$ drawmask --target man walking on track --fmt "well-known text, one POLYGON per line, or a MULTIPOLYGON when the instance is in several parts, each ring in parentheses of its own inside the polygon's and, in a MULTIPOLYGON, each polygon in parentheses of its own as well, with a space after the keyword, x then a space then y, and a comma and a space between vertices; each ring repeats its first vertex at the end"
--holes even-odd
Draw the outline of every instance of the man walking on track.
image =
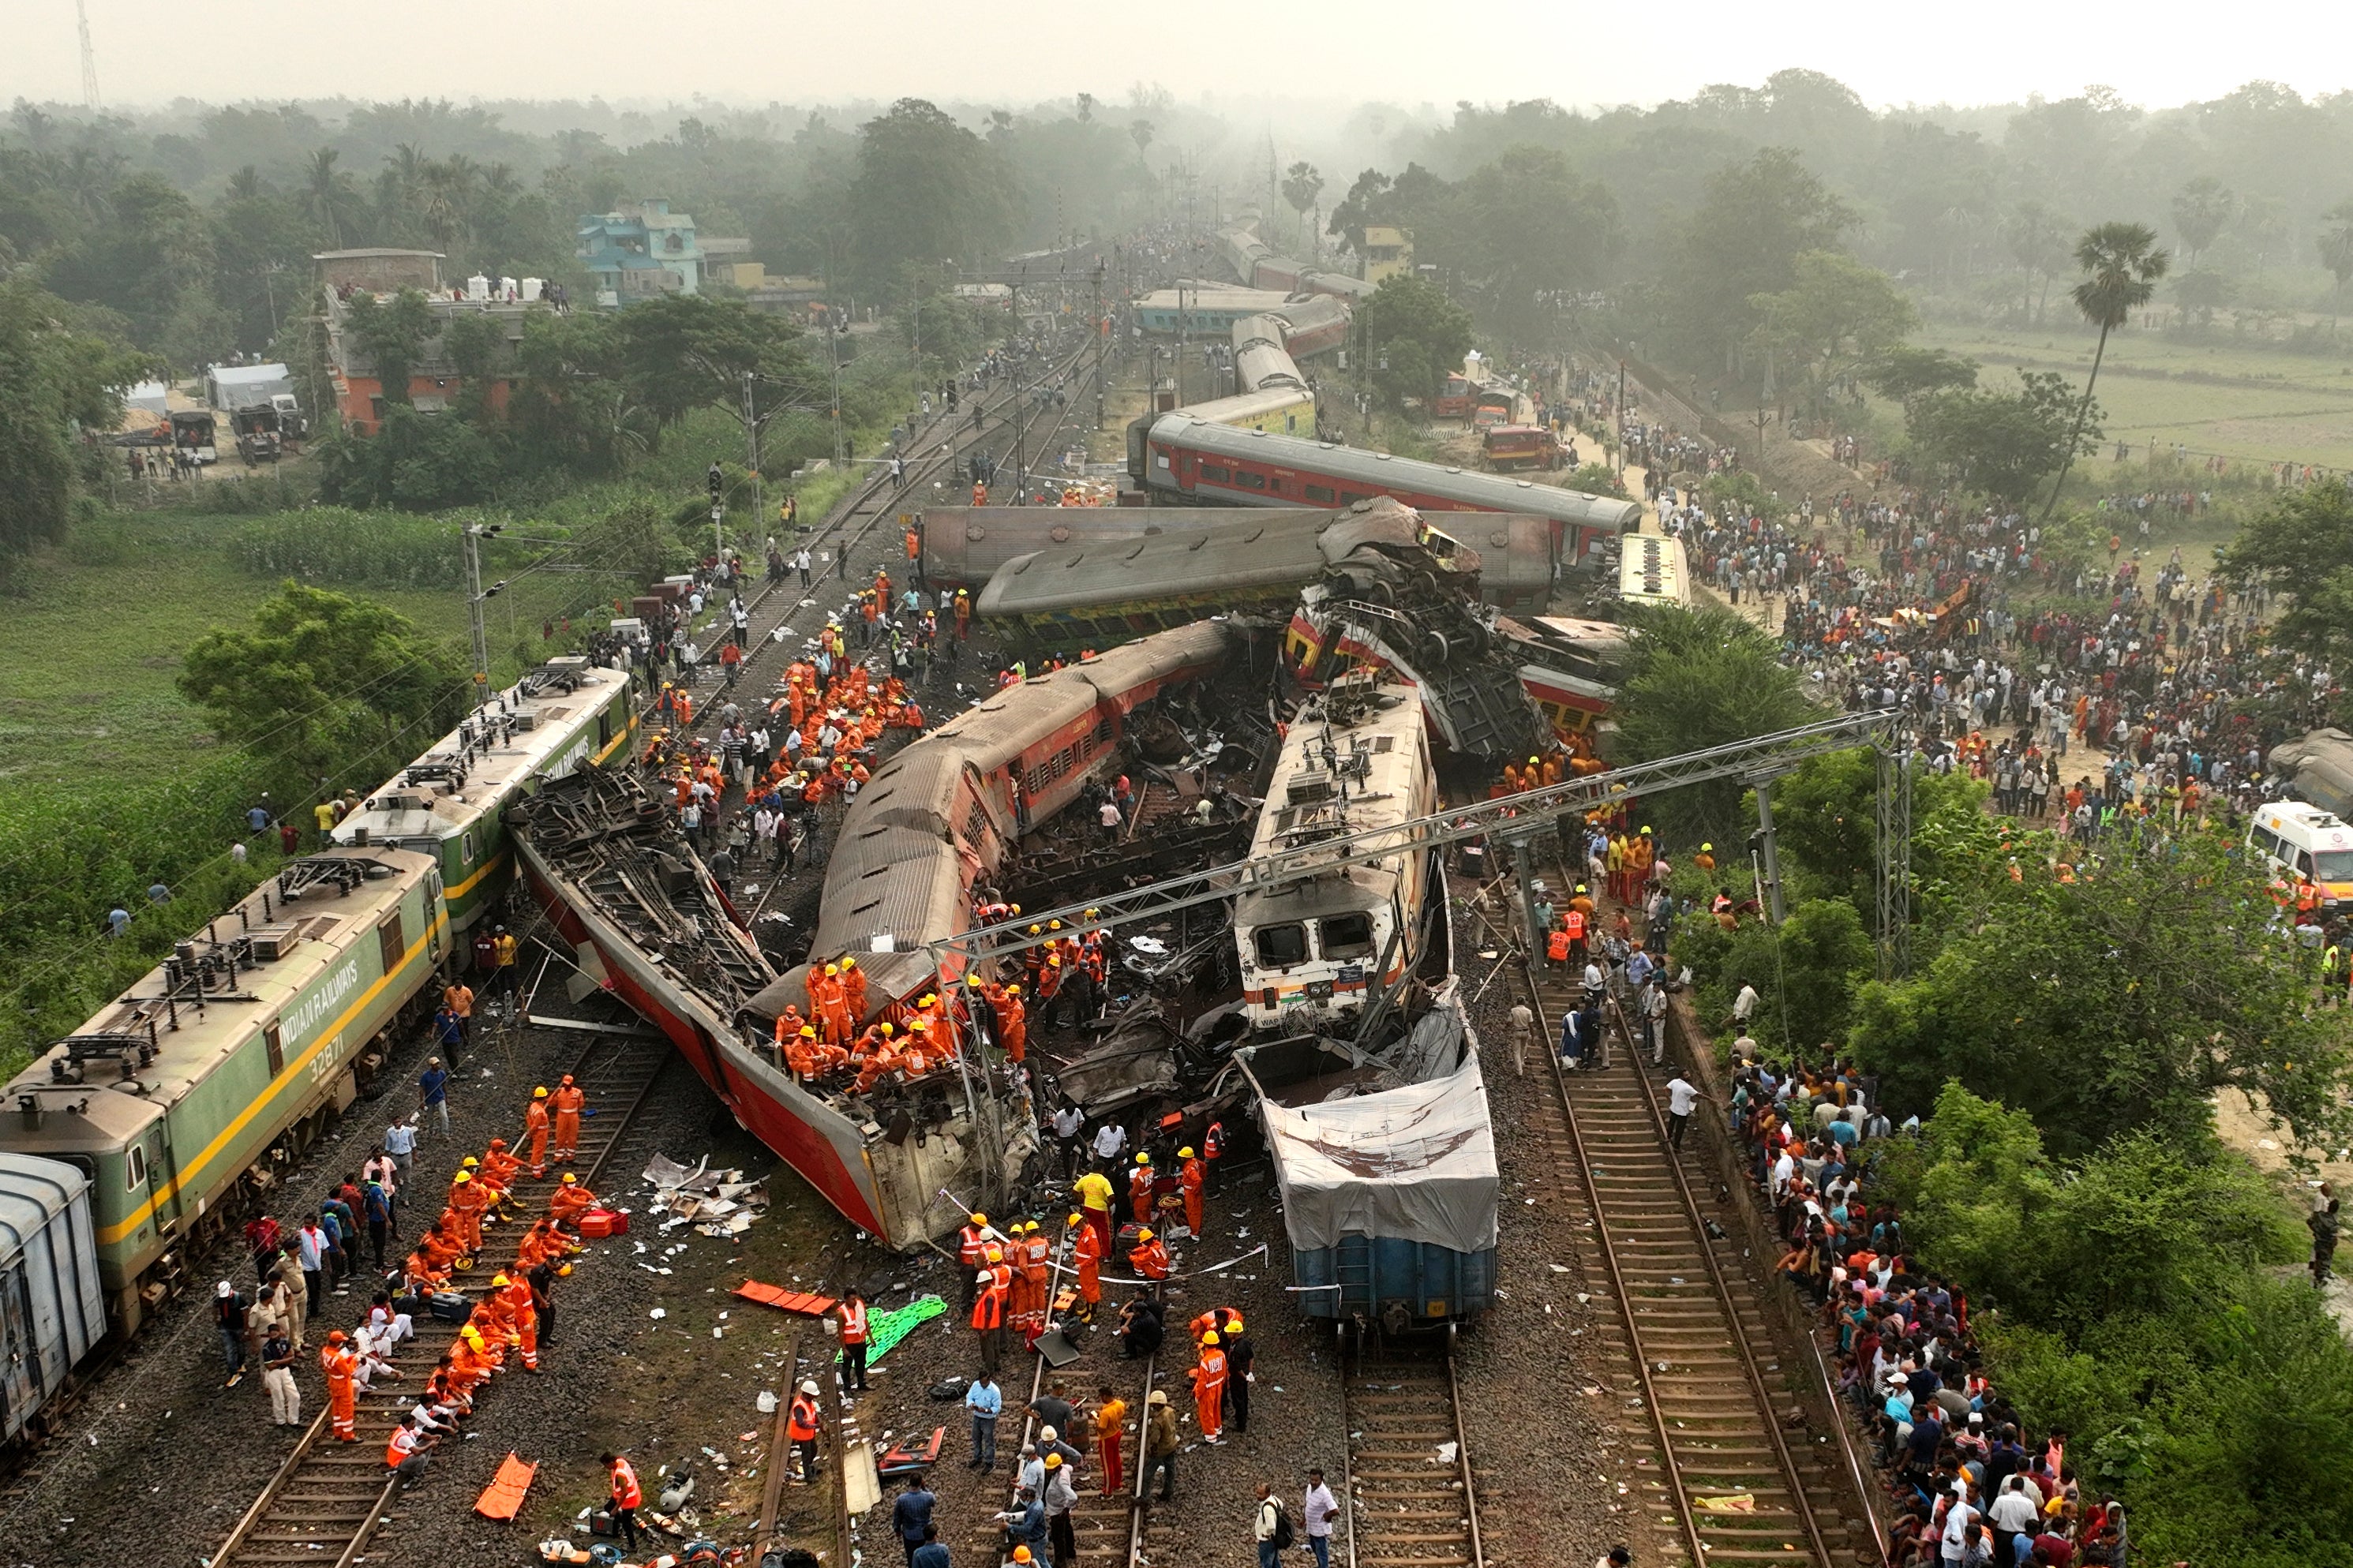
POLYGON ((530 1144, 531 1174, 535 1178, 543 1177, 546 1170, 546 1149, 550 1131, 551 1121, 548 1108, 549 1091, 543 1085, 535 1089, 533 1099, 526 1110, 525 1133, 530 1144))
POLYGON ((585 1106, 585 1091, 575 1085, 572 1075, 566 1074, 562 1079, 559 1087, 553 1097, 554 1156, 560 1163, 569 1163, 577 1153, 581 1113, 585 1106))
POLYGON ((1124 1491, 1122 1448, 1123 1427, 1127 1406, 1117 1395, 1112 1384, 1105 1384, 1099 1386, 1099 1401, 1093 1416, 1096 1443, 1103 1468, 1103 1491, 1105 1496, 1117 1496, 1124 1491))
POLYGON ((867 1303, 860 1291, 853 1285, 836 1307, 839 1316, 843 1362, 841 1382, 845 1390, 866 1391, 866 1365, 870 1338, 867 1303))
POLYGON ((1229 1366, 1217 1332, 1212 1330, 1202 1337, 1198 1363, 1190 1372, 1196 1401, 1197 1417, 1205 1443, 1221 1444, 1222 1405, 1229 1366))
POLYGON ((1703 1094, 1680 1073, 1667 1084, 1669 1135, 1671 1145, 1679 1149, 1687 1125, 1697 1102, 1704 1100, 1715 1104, 1713 1097, 1703 1094))

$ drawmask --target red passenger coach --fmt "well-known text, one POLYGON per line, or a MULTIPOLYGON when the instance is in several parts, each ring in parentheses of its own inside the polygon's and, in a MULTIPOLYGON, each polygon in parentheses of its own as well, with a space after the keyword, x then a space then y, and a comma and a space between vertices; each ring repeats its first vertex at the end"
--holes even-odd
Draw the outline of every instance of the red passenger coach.
POLYGON ((1340 507, 1384 494, 1424 511, 1492 511, 1535 514, 1551 520, 1556 558, 1564 568, 1575 565, 1600 545, 1639 527, 1640 508, 1631 500, 1594 496, 1526 480, 1208 422, 1180 412, 1160 416, 1131 437, 1131 478, 1157 502, 1182 499, 1198 504, 1270 507, 1340 507))

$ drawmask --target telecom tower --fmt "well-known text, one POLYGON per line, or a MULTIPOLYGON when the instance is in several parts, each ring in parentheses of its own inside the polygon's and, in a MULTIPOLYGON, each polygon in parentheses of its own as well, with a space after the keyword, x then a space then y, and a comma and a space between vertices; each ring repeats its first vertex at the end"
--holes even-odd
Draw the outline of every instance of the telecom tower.
POLYGON ((86 108, 94 110, 102 107, 86 0, 77 0, 77 6, 83 95, 86 108))

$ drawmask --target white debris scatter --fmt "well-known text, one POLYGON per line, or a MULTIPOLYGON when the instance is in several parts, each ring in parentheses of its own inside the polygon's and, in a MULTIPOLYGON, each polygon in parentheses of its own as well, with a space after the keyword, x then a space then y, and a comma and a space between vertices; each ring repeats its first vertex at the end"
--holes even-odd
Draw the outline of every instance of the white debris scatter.
POLYGON ((722 1238, 742 1235, 768 1209, 770 1200, 765 1181, 745 1182, 741 1169, 710 1170, 707 1157, 691 1170, 657 1152, 643 1172, 644 1180, 656 1190, 653 1207, 662 1213, 661 1227, 665 1233, 691 1225, 701 1234, 722 1238))
POLYGON ((667 1313, 665 1309, 658 1307, 650 1310, 649 1317, 654 1320, 661 1320, 666 1318, 667 1313))

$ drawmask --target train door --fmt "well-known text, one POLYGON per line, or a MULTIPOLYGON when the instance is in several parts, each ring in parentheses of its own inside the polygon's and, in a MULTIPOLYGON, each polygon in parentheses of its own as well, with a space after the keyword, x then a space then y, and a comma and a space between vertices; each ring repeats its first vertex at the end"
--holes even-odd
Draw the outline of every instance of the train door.
POLYGON ((21 1253, 0 1278, 0 1354, 5 1354, 5 1363, 0 1363, 0 1432, 14 1435, 24 1418, 39 1406, 46 1389, 43 1366, 24 1257, 21 1253))

